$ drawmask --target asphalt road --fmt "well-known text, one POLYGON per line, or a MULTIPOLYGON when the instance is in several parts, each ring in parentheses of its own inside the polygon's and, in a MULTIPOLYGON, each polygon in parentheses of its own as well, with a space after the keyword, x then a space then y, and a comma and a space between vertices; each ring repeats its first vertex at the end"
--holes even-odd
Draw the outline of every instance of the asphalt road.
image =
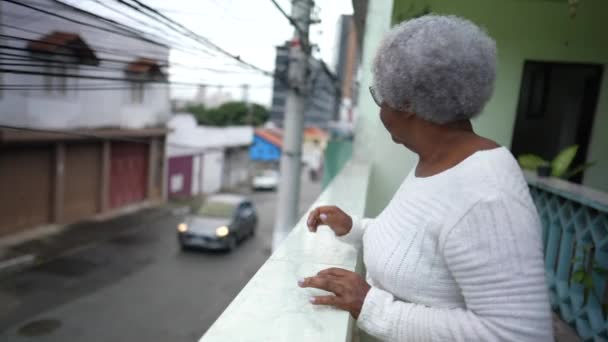
MULTIPOLYGON (((258 232, 254 238, 245 242, 231 254, 203 252, 181 252, 176 242, 175 227, 181 218, 168 216, 149 225, 134 227, 134 232, 111 239, 0 281, 0 341, 15 341, 197 341, 269 256, 272 231, 277 197, 275 192, 260 192, 252 195, 259 217, 258 232)), ((300 207, 302 214, 319 194, 321 186, 303 180, 300 207)))

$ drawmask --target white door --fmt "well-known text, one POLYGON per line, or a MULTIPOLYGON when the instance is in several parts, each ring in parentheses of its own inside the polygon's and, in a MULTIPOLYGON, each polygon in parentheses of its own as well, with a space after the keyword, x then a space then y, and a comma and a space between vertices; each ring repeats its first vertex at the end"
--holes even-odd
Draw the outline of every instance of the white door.
POLYGON ((224 158, 223 151, 212 151, 205 153, 203 160, 203 189, 205 193, 214 193, 218 192, 221 188, 224 158))

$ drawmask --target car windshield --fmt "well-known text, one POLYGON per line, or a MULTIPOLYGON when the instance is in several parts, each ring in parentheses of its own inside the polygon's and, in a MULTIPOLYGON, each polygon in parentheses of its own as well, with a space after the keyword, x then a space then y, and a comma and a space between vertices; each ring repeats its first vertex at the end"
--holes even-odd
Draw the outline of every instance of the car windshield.
POLYGON ((234 212, 235 208, 234 204, 218 201, 211 201, 206 203, 200 207, 197 213, 202 216, 213 217, 218 217, 227 218, 231 217, 234 212))
POLYGON ((272 177, 276 176, 276 171, 272 170, 265 170, 261 171, 258 171, 257 176, 262 177, 272 177))

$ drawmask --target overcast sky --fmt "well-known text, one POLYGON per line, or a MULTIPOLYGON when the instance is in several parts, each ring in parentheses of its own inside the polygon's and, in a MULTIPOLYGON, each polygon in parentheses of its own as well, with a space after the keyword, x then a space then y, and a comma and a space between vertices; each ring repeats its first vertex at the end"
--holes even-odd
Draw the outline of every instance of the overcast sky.
MULTIPOLYGON (((294 30, 269 0, 144 0, 145 3, 157 9, 233 54, 238 55, 244 60, 269 71, 274 71, 275 47, 283 43, 292 37, 294 30)), ((251 84, 250 100, 265 105, 270 105, 272 93, 272 78, 237 66, 238 62, 222 57, 212 57, 199 53, 188 53, 175 49, 171 51, 170 61, 177 64, 226 70, 235 72, 216 72, 186 69, 175 66, 170 71, 172 81, 198 82, 208 84, 223 84, 236 86, 245 83, 251 84)), ((310 32, 311 41, 319 45, 321 58, 333 68, 336 45, 339 15, 352 13, 351 0, 316 0, 316 13, 321 23, 312 26, 310 32)), ((111 17, 135 27, 139 24, 117 14, 105 11, 91 0, 69 1, 81 7, 94 8, 105 16, 111 17)), ((194 96, 196 88, 172 87, 172 97, 185 99, 194 96)), ((239 99, 243 96, 240 88, 233 87, 222 90, 231 92, 234 98, 239 99)), ((291 9, 290 0, 276 0, 289 14, 291 9)), ((116 7, 130 11, 113 1, 101 0, 116 7)), ((217 89, 209 88, 206 93, 213 94, 217 89)), ((194 45, 191 41, 181 38, 190 46, 194 45)))

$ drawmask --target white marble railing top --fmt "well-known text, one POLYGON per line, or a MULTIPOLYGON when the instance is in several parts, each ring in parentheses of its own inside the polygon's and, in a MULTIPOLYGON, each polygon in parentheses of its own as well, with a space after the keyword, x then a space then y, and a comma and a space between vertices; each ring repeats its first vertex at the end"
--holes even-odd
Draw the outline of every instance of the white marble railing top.
MULTIPOLYGON (((308 302, 311 296, 324 293, 320 290, 302 289, 297 286, 298 279, 316 274, 320 270, 331 267, 338 267, 354 271, 358 267, 359 251, 352 247, 336 240, 331 231, 327 227, 323 227, 315 234, 309 232, 305 226, 307 213, 300 220, 286 239, 252 278, 200 340, 199 342, 268 341, 288 341, 292 342, 305 341, 349 341, 353 322, 348 313, 327 307, 314 306, 308 302)), ((312 207, 328 204, 338 205, 351 215, 363 216, 365 208, 370 167, 366 164, 350 161, 319 197, 312 207)))

